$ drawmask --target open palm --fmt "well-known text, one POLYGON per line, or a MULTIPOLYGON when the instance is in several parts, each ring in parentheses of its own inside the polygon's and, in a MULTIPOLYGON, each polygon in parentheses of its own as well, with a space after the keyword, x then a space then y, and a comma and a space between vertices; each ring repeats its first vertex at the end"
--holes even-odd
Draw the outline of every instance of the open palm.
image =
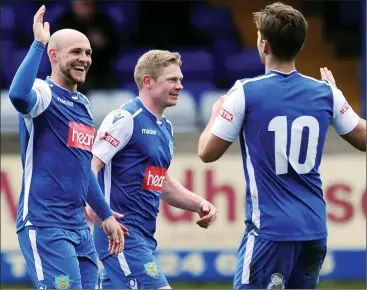
POLYGON ((44 5, 42 5, 37 12, 34 17, 33 29, 34 35, 35 40, 39 41, 44 44, 48 44, 47 43, 50 37, 50 27, 48 22, 43 23, 43 17, 45 13, 46 9, 44 5))
POLYGON ((326 67, 322 68, 320 68, 321 79, 323 80, 327 80, 328 81, 334 86, 336 86, 336 82, 334 77, 331 71, 326 67))

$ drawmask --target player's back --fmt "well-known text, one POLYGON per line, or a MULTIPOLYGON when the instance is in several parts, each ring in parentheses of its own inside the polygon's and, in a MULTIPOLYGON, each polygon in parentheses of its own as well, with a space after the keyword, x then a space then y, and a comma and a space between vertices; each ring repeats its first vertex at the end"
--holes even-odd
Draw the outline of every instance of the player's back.
POLYGON ((256 78, 241 81, 245 98, 245 118, 240 139, 244 158, 244 163, 247 188, 246 200, 247 204, 247 217, 246 222, 248 231, 255 227, 263 237, 273 240, 310 240, 323 238, 327 236, 326 220, 326 208, 323 196, 319 168, 327 132, 330 123, 333 117, 333 90, 329 84, 300 74, 296 71, 286 74, 275 71, 271 71, 266 75, 256 78))

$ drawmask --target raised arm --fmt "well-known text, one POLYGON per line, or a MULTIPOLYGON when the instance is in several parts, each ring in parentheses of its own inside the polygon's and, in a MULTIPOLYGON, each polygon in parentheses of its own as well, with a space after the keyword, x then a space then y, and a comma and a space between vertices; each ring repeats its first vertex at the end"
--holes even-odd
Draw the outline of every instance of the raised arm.
POLYGON ((333 95, 334 99, 334 111, 332 120, 331 124, 334 128, 337 133, 345 140, 358 150, 362 151, 366 151, 366 120, 359 117, 348 103, 343 94, 336 86, 336 82, 331 72, 328 68, 324 67, 325 68, 320 68, 321 78, 328 81, 332 86, 333 95))
POLYGON ((49 25, 46 21, 43 25, 43 17, 46 10, 44 4, 37 12, 34 17, 33 29, 34 33, 34 41, 27 55, 18 69, 11 84, 9 92, 9 97, 17 111, 25 115, 31 112, 37 101, 37 93, 32 88, 35 81, 43 53, 50 36, 50 30, 49 25))
POLYGON ((348 133, 344 135, 340 136, 358 150, 366 152, 366 120, 362 119, 360 119, 357 125, 353 130, 348 133))
POLYGON ((205 163, 213 162, 219 159, 225 152, 229 148, 232 143, 217 136, 212 133, 213 125, 216 119, 221 113, 223 103, 225 99, 225 96, 222 96, 213 106, 212 111, 212 115, 206 127, 201 135, 199 139, 198 148, 198 154, 201 160, 205 163))
POLYGON ((233 87, 229 91, 226 95, 221 97, 213 106, 212 111, 212 115, 208 124, 199 139, 198 150, 198 154, 201 160, 205 163, 212 162, 218 160, 238 137, 243 124, 245 112, 245 98, 243 86, 240 81, 237 81, 233 87))

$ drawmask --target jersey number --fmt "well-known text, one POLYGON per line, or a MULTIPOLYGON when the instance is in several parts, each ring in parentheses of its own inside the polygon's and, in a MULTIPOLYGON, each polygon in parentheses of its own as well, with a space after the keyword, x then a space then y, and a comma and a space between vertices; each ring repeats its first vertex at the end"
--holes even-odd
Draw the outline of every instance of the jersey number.
POLYGON ((287 128, 287 116, 277 116, 270 121, 268 128, 269 131, 275 131, 275 169, 277 175, 288 173, 288 161, 296 172, 299 174, 306 174, 310 172, 315 165, 319 134, 319 123, 313 116, 302 116, 295 119, 291 126, 290 139, 289 156, 287 156, 288 135, 287 128), (299 161, 301 146, 302 134, 304 127, 308 127, 309 130, 305 162, 301 163, 299 161))

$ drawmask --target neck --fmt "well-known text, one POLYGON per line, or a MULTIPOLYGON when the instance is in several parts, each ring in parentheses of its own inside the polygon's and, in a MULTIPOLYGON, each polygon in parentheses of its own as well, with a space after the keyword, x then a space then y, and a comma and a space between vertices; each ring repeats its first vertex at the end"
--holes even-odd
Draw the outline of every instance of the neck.
POLYGON ((160 105, 155 102, 154 101, 154 100, 150 95, 143 91, 140 91, 138 96, 141 101, 146 108, 157 117, 158 120, 161 120, 164 110, 160 105))
POLYGON ((64 77, 59 74, 54 73, 52 72, 50 77, 51 81, 58 85, 59 86, 68 90, 72 92, 76 92, 77 90, 77 84, 74 84, 70 82, 64 77))
POLYGON ((284 73, 288 73, 292 71, 296 70, 295 63, 295 61, 294 60, 290 61, 279 61, 275 59, 271 56, 269 56, 265 61, 265 72, 267 73, 272 70, 276 70, 284 73))

